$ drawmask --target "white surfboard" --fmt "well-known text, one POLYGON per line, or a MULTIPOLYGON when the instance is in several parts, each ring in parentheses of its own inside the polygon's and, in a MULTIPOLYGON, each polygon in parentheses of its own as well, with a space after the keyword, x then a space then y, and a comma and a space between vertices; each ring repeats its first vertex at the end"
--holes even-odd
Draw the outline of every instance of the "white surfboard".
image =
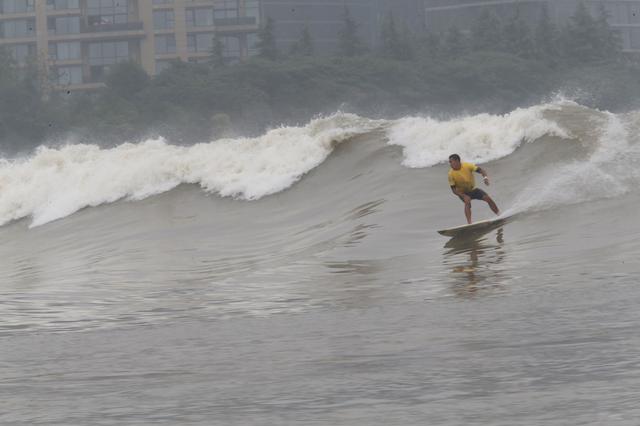
POLYGON ((499 218, 490 219, 446 229, 436 231, 444 236, 455 237, 483 232, 488 232, 505 224, 510 217, 497 217, 499 218))

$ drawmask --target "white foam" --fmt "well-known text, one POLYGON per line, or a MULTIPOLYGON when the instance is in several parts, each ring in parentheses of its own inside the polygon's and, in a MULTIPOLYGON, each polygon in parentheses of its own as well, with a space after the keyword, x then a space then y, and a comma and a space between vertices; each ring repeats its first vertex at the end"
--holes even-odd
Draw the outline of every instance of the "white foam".
POLYGON ((200 184, 206 191, 247 200, 254 200, 289 188, 306 173, 323 162, 338 143, 359 134, 365 133, 377 127, 381 123, 349 114, 339 114, 314 120, 304 127, 284 127, 272 130, 258 138, 226 139, 185 147, 171 145, 162 139, 146 141, 138 144, 126 143, 111 149, 103 149, 93 145, 70 145, 57 149, 42 147, 32 157, 20 160, 0 160, 0 225, 16 219, 32 216, 31 226, 37 226, 69 215, 87 206, 94 206, 122 199, 136 200, 167 191, 182 183, 200 184))
POLYGON ((607 112, 599 134, 595 136, 597 140, 596 149, 587 157, 556 167, 542 171, 530 181, 505 214, 513 214, 525 211, 541 211, 558 206, 569 205, 600 199, 617 197, 627 193, 637 186, 640 175, 631 164, 640 157, 640 152, 637 144, 631 146, 629 130, 620 116, 607 112))
POLYGON ((403 165, 413 168, 424 168, 447 162, 449 154, 458 153, 466 161, 482 163, 502 158, 512 153, 523 141, 531 142, 545 135, 553 135, 561 137, 568 137, 568 133, 556 123, 543 118, 544 110, 559 109, 564 104, 573 103, 569 101, 559 101, 559 102, 517 110, 504 115, 483 114, 442 121, 427 117, 409 117, 397 120, 388 129, 389 144, 402 146, 404 156, 403 165))

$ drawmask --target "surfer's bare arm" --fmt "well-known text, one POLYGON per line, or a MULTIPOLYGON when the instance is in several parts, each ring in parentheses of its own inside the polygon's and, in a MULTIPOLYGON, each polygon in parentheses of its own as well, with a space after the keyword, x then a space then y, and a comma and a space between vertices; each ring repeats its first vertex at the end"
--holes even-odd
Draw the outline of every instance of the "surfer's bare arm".
POLYGON ((480 167, 478 167, 476 171, 478 173, 482 175, 483 177, 484 183, 487 185, 489 185, 489 178, 485 170, 480 167))

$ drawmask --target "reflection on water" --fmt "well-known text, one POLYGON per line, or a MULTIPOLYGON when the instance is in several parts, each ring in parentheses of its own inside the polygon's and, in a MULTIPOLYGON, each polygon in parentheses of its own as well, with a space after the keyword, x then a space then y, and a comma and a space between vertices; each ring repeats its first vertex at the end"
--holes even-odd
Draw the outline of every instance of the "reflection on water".
POLYGON ((453 238, 444 245, 446 249, 443 261, 445 268, 451 271, 452 288, 455 295, 461 297, 473 297, 490 292, 500 291, 504 289, 504 283, 509 279, 501 265, 505 262, 506 254, 504 248, 504 228, 499 228, 494 235, 473 235, 467 238, 453 238))

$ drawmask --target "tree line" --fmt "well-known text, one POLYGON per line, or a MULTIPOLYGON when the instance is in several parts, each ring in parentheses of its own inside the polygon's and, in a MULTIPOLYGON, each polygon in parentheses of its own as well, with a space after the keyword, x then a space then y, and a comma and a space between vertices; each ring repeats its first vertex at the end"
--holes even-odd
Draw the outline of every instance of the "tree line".
POLYGON ((442 33, 413 34, 390 13, 383 20, 379 47, 371 48, 360 39, 357 24, 346 7, 336 52, 332 55, 318 55, 309 28, 304 28, 298 40, 285 52, 279 51, 275 36, 276 22, 268 18, 258 35, 257 56, 236 64, 227 63, 220 40, 214 40, 208 63, 189 63, 177 61, 154 77, 149 77, 137 63, 125 62, 112 67, 104 88, 93 93, 72 93, 48 90, 36 60, 32 59, 19 68, 6 51, 0 51, 0 153, 28 149, 44 142, 67 141, 71 134, 78 141, 119 143, 157 135, 165 136, 173 143, 187 143, 240 133, 258 133, 273 125, 304 122, 314 115, 345 109, 367 115, 389 117, 420 111, 441 114, 474 109, 497 112, 539 101, 553 90, 585 87, 603 92, 592 98, 598 106, 615 108, 639 98, 638 65, 622 55, 620 36, 609 26, 604 8, 594 17, 583 4, 579 4, 573 16, 562 26, 555 26, 544 8, 537 22, 530 26, 516 13, 505 22, 490 11, 483 12, 468 32, 454 27, 442 33), (610 80, 613 75, 616 83, 600 88, 601 82, 610 80))

